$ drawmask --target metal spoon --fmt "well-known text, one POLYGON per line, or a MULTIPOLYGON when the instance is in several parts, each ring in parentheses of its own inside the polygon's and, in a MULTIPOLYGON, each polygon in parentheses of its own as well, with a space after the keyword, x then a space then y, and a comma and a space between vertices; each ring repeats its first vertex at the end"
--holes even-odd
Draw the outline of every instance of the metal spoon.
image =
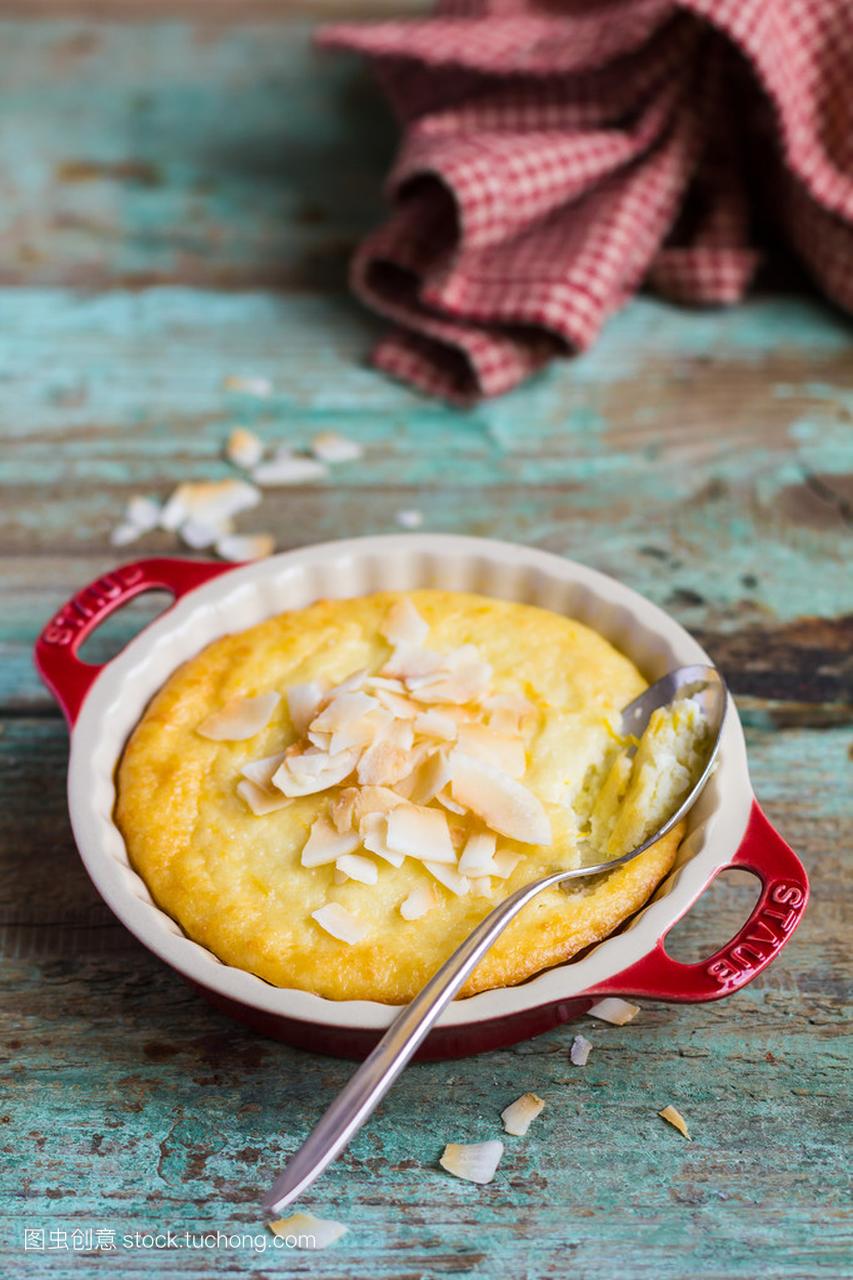
POLYGON ((708 756, 700 777, 678 809, 643 843, 622 856, 598 864, 554 872, 516 891, 489 913, 443 965, 413 1001, 403 1009, 321 1119, 317 1127, 275 1180, 263 1203, 265 1213, 277 1212, 300 1196, 345 1147, 380 1102, 460 987, 510 921, 541 891, 574 879, 600 874, 631 861, 673 828, 693 805, 711 776, 718 752, 727 699, 726 688, 720 673, 712 666, 695 665, 672 670, 622 710, 622 732, 640 737, 654 710, 681 697, 691 697, 700 704, 710 729, 708 756))

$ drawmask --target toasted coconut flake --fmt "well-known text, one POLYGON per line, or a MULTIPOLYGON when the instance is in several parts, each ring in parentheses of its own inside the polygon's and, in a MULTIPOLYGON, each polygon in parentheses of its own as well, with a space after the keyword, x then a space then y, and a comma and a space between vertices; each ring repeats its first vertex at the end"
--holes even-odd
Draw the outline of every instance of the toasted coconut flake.
POLYGON ((337 859, 335 865, 337 870, 341 871, 350 878, 364 884, 371 885, 377 883, 378 871, 376 864, 366 857, 353 853, 343 855, 337 859))
POLYGON ((228 460, 238 467, 249 471, 259 463, 263 455, 263 443, 255 433, 243 427, 238 427, 232 430, 228 438, 225 451, 228 460))
POLYGON ((435 677, 444 671, 444 654, 409 644, 398 644, 380 672, 385 677, 395 677, 403 680, 408 690, 416 681, 435 677))
POLYGON ((588 1011, 591 1016, 614 1025, 621 1026, 633 1020, 640 1011, 639 1007, 618 997, 608 997, 598 1002, 588 1011))
POLYGON ((341 434, 329 431, 320 433, 313 438, 311 445, 311 451, 315 457, 331 464, 357 460, 363 456, 363 448, 359 443, 341 434))
POLYGON ((499 878, 505 880, 511 876, 515 869, 522 859, 521 855, 513 853, 509 851, 502 851, 495 854, 490 873, 499 878))
POLYGON ((387 815, 382 813, 368 813, 361 819, 360 830, 364 848, 382 858, 396 868, 402 867, 404 856, 389 847, 387 843, 387 815))
POLYGON ((469 756, 455 748, 449 757, 452 771, 451 793, 454 800, 479 816, 492 830, 523 843, 548 846, 552 843, 551 824, 538 798, 521 783, 485 762, 469 756))
POLYGON ((328 933, 337 939, 350 945, 354 945, 363 939, 368 931, 367 926, 353 916, 337 903, 328 903, 311 913, 312 918, 328 933))
POLYGON ((340 885, 345 883, 349 880, 349 876, 347 874, 336 867, 333 874, 333 881, 335 885, 340 885))
POLYGON ((413 921, 421 918, 436 905, 435 893, 430 883, 415 886, 408 896, 400 905, 400 914, 406 921, 413 921))
POLYGON ((422 512, 416 509, 405 509, 397 512, 395 517, 398 524, 402 527, 408 529, 413 529, 421 527, 423 523, 423 516, 422 512))
POLYGON ((470 890, 470 882, 467 877, 461 874, 455 866, 430 861, 423 864, 435 879, 456 896, 466 896, 470 890))
POLYGON ((315 459, 291 454, 287 452, 279 452, 276 456, 266 462, 262 462, 251 471, 254 482, 264 487, 275 487, 301 484, 305 482, 325 478, 328 473, 325 464, 315 459))
POLYGON ((441 791, 446 787, 451 778, 450 768, 446 755, 440 749, 430 753, 416 770, 409 798, 416 804, 426 805, 441 791))
POLYGON ((161 514, 160 504, 148 497, 134 494, 128 501, 125 512, 125 520, 130 524, 136 527, 139 533, 149 532, 158 526, 161 514))
POLYGON ((238 741, 253 737, 267 725, 280 699, 279 693, 268 692, 252 697, 234 697, 218 710, 207 717, 195 729, 201 737, 216 741, 238 741))
POLYGON ((587 1038, 582 1035, 577 1035, 573 1039, 569 1054, 571 1063, 576 1066, 580 1067, 585 1066, 592 1051, 593 1045, 587 1038))
POLYGON ((327 817, 321 816, 314 820, 307 842, 302 850, 301 865, 310 868, 335 862, 342 857, 353 852, 361 843, 358 834, 354 832, 339 833, 327 817))
POLYGON ((331 751, 331 747, 333 736, 331 733, 318 733, 309 729, 306 736, 310 744, 322 751, 328 753, 331 751))
POLYGON ((522 1136, 526 1134, 532 1121, 537 1118, 544 1108, 545 1103, 539 1096, 533 1093, 525 1093, 501 1112, 501 1116, 505 1131, 514 1136, 522 1136))
POLYGON ((181 485, 176 488, 167 500, 160 513, 159 526, 166 531, 175 532, 189 517, 190 511, 184 497, 185 486, 181 485))
POLYGON ((489 876, 494 874, 494 858, 496 847, 496 836, 491 832, 474 832, 468 837, 459 861, 459 870, 464 874, 474 876, 489 876))
POLYGON ((323 687, 317 681, 310 681, 290 686, 287 690, 286 695, 290 717, 294 728, 298 735, 303 735, 311 722, 317 714, 324 695, 323 687))
POLYGON ((436 794, 435 799, 446 809, 451 812, 461 816, 467 812, 465 808, 454 801, 448 792, 446 787, 436 794))
POLYGON ((441 1166, 458 1178, 480 1184, 486 1184, 492 1181, 504 1152, 504 1145, 499 1139, 476 1144, 447 1144, 440 1159, 441 1166))
POLYGON ((216 553, 223 559, 237 563, 247 562, 262 559, 272 555, 275 549, 275 540, 271 534, 240 535, 232 534, 218 539, 215 545, 216 553))
POLYGON ((513 778, 521 778, 526 770, 526 753, 524 744, 518 737, 500 733, 490 726, 470 723, 459 726, 458 739, 460 750, 471 756, 484 761, 513 778))
POLYGON ((456 865, 456 856, 450 837, 446 815, 440 810, 404 802, 390 811, 387 816, 386 840, 389 847, 396 852, 424 861, 456 865))
POLYGON ((242 776, 261 788, 270 788, 273 776, 285 758, 286 752, 281 752, 249 762, 242 767, 240 772, 242 776))
POLYGON ((318 1250, 323 1249, 334 1243, 348 1232, 348 1228, 340 1222, 319 1218, 309 1213, 298 1212, 290 1217, 279 1219, 268 1224, 275 1235, 284 1239, 293 1247, 308 1250, 318 1250))
POLYGON ((267 377, 255 375, 229 375, 223 381, 223 385, 226 390, 238 392, 260 398, 266 398, 270 396, 273 388, 271 380, 267 377))
POLYGON ((404 800, 391 789, 379 786, 347 787, 335 797, 330 806, 330 817, 337 830, 341 832, 360 826, 362 818, 371 813, 384 814, 404 800))
POLYGON ((459 725, 453 717, 439 710, 433 709, 416 712, 414 723, 415 732, 431 738, 437 738, 444 741, 453 741, 457 738, 459 731, 459 725))
POLYGON ((314 794, 341 783, 354 769, 359 754, 355 749, 332 756, 324 752, 315 753, 325 761, 325 767, 313 773, 305 768, 310 762, 310 753, 306 752, 296 756, 289 756, 272 777, 272 784, 277 787, 286 795, 293 797, 314 794))
POLYGON ((134 542, 142 535, 143 531, 136 525, 127 520, 123 520, 117 525, 113 529, 110 534, 110 542, 112 546, 121 547, 128 545, 134 542))
POLYGON ((469 879, 471 893, 475 896, 490 898, 493 896, 493 890, 491 877, 474 877, 469 879))
POLYGON ((403 597, 392 605, 380 629, 380 633, 392 646, 409 645, 418 647, 424 643, 429 631, 428 624, 408 597, 403 597))
POLYGON ((290 805, 292 801, 277 791, 273 791, 258 785, 248 779, 244 778, 237 785, 237 793, 256 816, 265 816, 290 805))
POLYGON ((364 752, 358 763, 358 781, 363 785, 378 785, 391 786, 405 778, 412 772, 414 762, 411 754, 413 739, 413 734, 410 722, 394 719, 364 752))
POLYGON ((685 1119, 677 1109, 673 1105, 668 1105, 657 1113, 665 1120, 679 1131, 685 1139, 692 1141, 685 1119))

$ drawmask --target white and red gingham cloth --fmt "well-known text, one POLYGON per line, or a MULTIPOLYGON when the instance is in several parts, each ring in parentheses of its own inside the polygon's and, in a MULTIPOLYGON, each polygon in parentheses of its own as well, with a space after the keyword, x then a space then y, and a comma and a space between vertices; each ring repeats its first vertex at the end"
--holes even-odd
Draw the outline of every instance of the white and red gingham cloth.
POLYGON ((606 319, 644 283, 672 300, 702 304, 732 303, 744 295, 760 261, 759 245, 769 239, 787 243, 828 297, 853 312, 853 0, 441 0, 433 18, 325 27, 320 45, 360 51, 371 58, 405 132, 388 184, 394 211, 356 252, 351 275, 356 294, 395 325, 373 354, 378 367, 431 393, 462 404, 504 393, 556 354, 581 350, 592 344, 606 319))

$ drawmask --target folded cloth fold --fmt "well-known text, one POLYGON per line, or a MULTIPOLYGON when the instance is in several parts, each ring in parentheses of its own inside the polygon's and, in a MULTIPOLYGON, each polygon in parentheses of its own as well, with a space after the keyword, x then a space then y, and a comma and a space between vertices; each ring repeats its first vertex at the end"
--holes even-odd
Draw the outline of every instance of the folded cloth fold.
POLYGON ((644 283, 673 300, 694 304, 732 303, 743 297, 759 265, 762 236, 782 237, 829 298, 853 312, 853 17, 850 0, 561 0, 441 0, 433 18, 325 27, 318 36, 320 45, 359 51, 371 59, 404 133, 387 185, 393 212, 358 248, 352 266, 352 286, 361 299, 395 324, 373 353, 375 365, 429 393, 463 404, 506 392, 553 357, 589 347, 607 319, 644 283))

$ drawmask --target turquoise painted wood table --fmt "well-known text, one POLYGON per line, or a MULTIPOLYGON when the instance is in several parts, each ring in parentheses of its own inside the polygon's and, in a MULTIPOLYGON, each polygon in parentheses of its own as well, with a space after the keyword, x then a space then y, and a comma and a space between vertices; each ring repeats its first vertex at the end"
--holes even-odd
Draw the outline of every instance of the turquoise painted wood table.
MULTIPOLYGON (((385 381, 365 365, 377 325, 346 296, 345 261, 356 239, 380 214, 380 180, 394 141, 381 101, 355 63, 312 55, 308 31, 323 13, 282 3, 39 2, 0 5, 0 394, 2 418, 0 713, 3 986, 2 1245, 5 1276, 308 1276, 373 1280, 469 1275, 487 1280, 838 1277, 851 1272, 845 1210, 843 1013, 849 924, 842 913, 841 853, 849 832, 850 483, 853 358, 849 323, 807 293, 765 295, 734 311, 687 313, 641 298, 614 319, 594 352, 554 367, 508 398, 460 414, 385 381), (304 445, 319 428, 338 429, 366 446, 363 460, 336 468, 332 481, 269 494, 241 527, 273 531, 282 549, 336 536, 393 531, 400 510, 421 510, 425 528, 515 539, 574 557, 615 575, 665 606, 700 638, 728 674, 746 724, 756 791, 813 876, 813 902, 794 942, 760 980, 729 1001, 683 1008, 649 1005, 623 1029, 584 1020, 595 1049, 583 1070, 567 1061, 575 1026, 479 1059, 413 1067, 304 1207, 349 1224, 349 1235, 322 1255, 272 1249, 255 1204, 269 1174, 293 1152, 351 1069, 252 1036, 210 1010, 119 927, 92 891, 74 851, 64 806, 65 728, 29 663, 35 632, 70 590, 116 562, 108 537, 131 493, 165 494, 178 480, 227 475, 222 439, 240 422, 272 441, 304 445), (548 1104, 526 1139, 510 1139, 496 1180, 483 1189, 451 1179, 436 1163, 444 1143, 497 1137, 501 1108, 528 1089, 548 1104), (146 1235, 225 1233, 199 1248, 147 1247, 146 1235), (269 378, 274 392, 264 400, 227 388, 229 375, 269 378), (671 1102, 689 1119, 689 1143, 656 1114, 671 1102)), ((750 879, 722 878, 671 936, 676 956, 699 959, 732 935, 754 898, 750 879)), ((119 645, 153 612, 149 599, 119 615, 90 657, 119 645)), ((142 552, 175 550, 166 534, 139 543, 142 552)))

